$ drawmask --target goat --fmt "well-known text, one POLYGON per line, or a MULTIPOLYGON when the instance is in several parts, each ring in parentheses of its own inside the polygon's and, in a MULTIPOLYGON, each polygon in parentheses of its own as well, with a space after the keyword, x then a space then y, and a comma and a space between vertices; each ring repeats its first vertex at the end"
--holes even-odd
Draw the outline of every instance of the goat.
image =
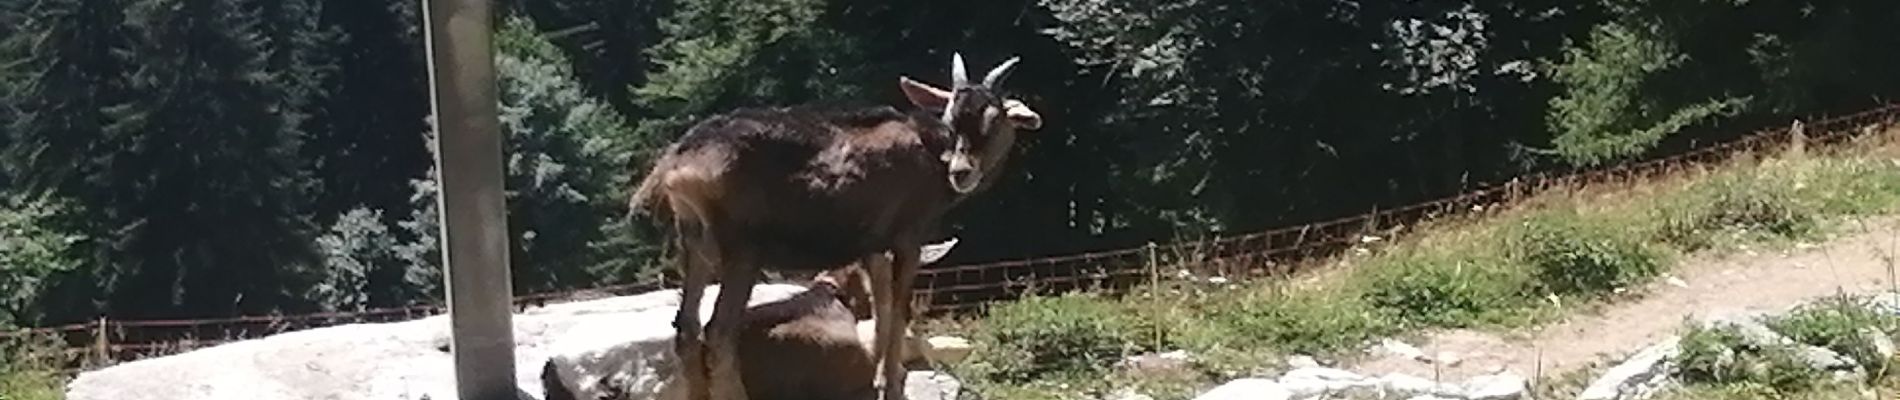
MULTIPOLYGON (((741 356, 753 362, 743 364, 741 374, 750 398, 754 400, 874 400, 875 363, 872 344, 866 341, 857 321, 866 317, 848 305, 853 302, 866 302, 846 288, 865 284, 857 277, 863 272, 855 265, 820 272, 809 278, 806 291, 788 298, 749 307, 739 346, 741 356)), ((547 400, 578 400, 549 363, 541 376, 547 400)), ((922 248, 922 262, 927 265, 936 262, 956 244, 956 238, 922 248)), ((662 387, 657 397, 661 400, 684 400, 677 379, 662 387)), ((923 359, 923 345, 919 342, 907 343, 907 358, 923 359)), ((611 393, 608 398, 623 398, 626 393, 611 393)))
POLYGON ((952 88, 945 90, 901 76, 898 83, 907 100, 925 112, 902 112, 890 106, 829 109, 814 107, 744 108, 700 120, 661 154, 630 200, 634 208, 668 213, 683 279, 681 306, 675 319, 676 347, 691 400, 745 400, 747 391, 739 378, 738 337, 752 288, 762 270, 819 271, 855 262, 868 271, 876 324, 875 346, 885 400, 903 400, 904 373, 896 347, 899 333, 909 324, 912 287, 924 238, 952 206, 994 184, 1016 138, 1016 129, 1036 130, 1042 117, 1018 100, 1001 98, 996 89, 1020 59, 1013 57, 988 72, 980 83, 971 84, 960 53, 952 57, 952 88), (701 326, 698 307, 706 285, 717 277, 722 283, 710 321, 701 326))

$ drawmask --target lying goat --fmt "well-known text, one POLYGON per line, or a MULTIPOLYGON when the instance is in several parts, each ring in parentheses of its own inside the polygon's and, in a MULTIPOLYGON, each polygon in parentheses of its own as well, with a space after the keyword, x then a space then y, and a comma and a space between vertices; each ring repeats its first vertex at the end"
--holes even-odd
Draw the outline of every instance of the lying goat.
POLYGON ((959 54, 952 57, 952 86, 947 90, 902 77, 898 87, 921 112, 904 112, 892 107, 826 110, 810 107, 743 109, 701 120, 662 153, 631 198, 636 210, 662 211, 669 216, 683 278, 681 306, 675 319, 676 349, 690 400, 745 400, 749 391, 738 375, 745 362, 774 363, 778 360, 739 357, 739 341, 752 290, 761 271, 819 271, 856 262, 867 271, 877 331, 875 342, 884 400, 903 400, 905 374, 898 345, 911 317, 912 285, 921 263, 921 246, 952 206, 996 183, 1019 131, 1039 129, 1042 117, 1020 101, 1004 98, 997 88, 1018 61, 1013 57, 984 75, 980 82, 971 81, 959 54), (704 288, 717 278, 721 286, 710 321, 701 325, 699 308, 704 288))
MULTIPOLYGON (((856 276, 862 273, 857 265, 822 272, 811 278, 808 290, 785 299, 749 307, 739 346, 741 357, 754 361, 743 364, 741 374, 749 397, 754 400, 874 400, 877 396, 874 387, 876 367, 872 346, 857 329, 859 318, 846 304, 854 300, 849 287, 864 284, 856 276)), ((957 242, 953 240, 924 247, 922 261, 927 264, 936 262, 957 242)), ((684 400, 685 387, 677 380, 660 391, 659 400, 684 400)), ((575 400, 559 382, 547 382, 548 400, 575 400)), ((920 358, 922 346, 912 342, 907 348, 907 358, 920 358)))

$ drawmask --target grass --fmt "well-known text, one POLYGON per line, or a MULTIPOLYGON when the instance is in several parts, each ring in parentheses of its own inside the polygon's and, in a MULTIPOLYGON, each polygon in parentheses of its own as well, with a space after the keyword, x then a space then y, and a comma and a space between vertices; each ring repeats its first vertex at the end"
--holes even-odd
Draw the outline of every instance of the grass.
POLYGON ((1900 332, 1900 317, 1879 312, 1865 306, 1862 298, 1838 297, 1805 306, 1764 322, 1769 328, 1801 344, 1825 348, 1852 359, 1865 370, 1864 379, 1844 381, 1833 380, 1825 373, 1813 370, 1795 357, 1791 346, 1769 346, 1757 348, 1742 346, 1738 334, 1727 329, 1690 328, 1684 337, 1679 376, 1685 385, 1659 395, 1660 400, 1740 399, 1840 399, 1863 398, 1863 393, 1886 394, 1888 399, 1900 390, 1900 375, 1892 372, 1892 355, 1876 352, 1872 337, 1879 335, 1891 340, 1900 332))
POLYGON ((57 400, 63 398, 63 387, 65 379, 47 357, 41 357, 37 349, 57 348, 38 340, 0 339, 0 400, 57 400))
POLYGON ((1618 292, 1650 282, 1687 254, 1719 252, 1745 246, 1778 246, 1823 239, 1846 219, 1892 211, 1900 202, 1900 165, 1889 161, 1897 147, 1878 134, 1875 142, 1857 143, 1835 152, 1739 161, 1650 182, 1548 190, 1516 207, 1487 217, 1434 221, 1378 248, 1332 260, 1334 265, 1304 281, 1262 280, 1222 286, 1177 281, 1131 291, 1126 295, 1071 294, 1029 298, 988 308, 986 316, 956 321, 935 321, 926 330, 972 337, 979 346, 967 361, 950 367, 973 390, 996 398, 1080 399, 1130 387, 1161 400, 1184 399, 1227 379, 1272 372, 1285 354, 1343 355, 1378 338, 1426 328, 1512 328, 1545 322, 1571 308, 1613 300, 1618 292), (1187 367, 1174 371, 1129 373, 1114 363, 1131 354, 1178 349, 1196 355, 1187 367))

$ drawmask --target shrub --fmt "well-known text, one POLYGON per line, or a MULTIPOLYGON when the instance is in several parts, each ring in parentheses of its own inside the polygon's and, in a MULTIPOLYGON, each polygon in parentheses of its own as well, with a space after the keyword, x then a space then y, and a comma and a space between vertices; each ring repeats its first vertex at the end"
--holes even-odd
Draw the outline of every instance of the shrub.
POLYGON ((1201 310, 1202 317, 1198 323, 1205 326, 1180 340, 1198 349, 1219 348, 1243 348, 1308 353, 1315 353, 1344 348, 1395 331, 1397 327, 1385 319, 1372 307, 1356 297, 1342 296, 1318 290, 1287 293, 1247 291, 1213 302, 1201 310))
POLYGON ((993 381, 1019 383, 1079 373, 1102 373, 1126 355, 1141 351, 1154 350, 1143 345, 1143 334, 1154 330, 1143 325, 1150 322, 1126 310, 1117 302, 1088 294, 1069 294, 1055 297, 1030 297, 992 309, 975 338, 982 344, 970 360, 978 373, 993 381))
POLYGON ((1867 334, 1889 335, 1895 325, 1894 317, 1882 314, 1866 307, 1849 298, 1836 298, 1802 307, 1787 315, 1766 322, 1771 328, 1797 342, 1828 349, 1851 358, 1871 372, 1878 374, 1884 372, 1891 361, 1888 355, 1879 352, 1867 334))
POLYGON ((1496 261, 1453 258, 1402 256, 1389 261, 1368 265, 1370 277, 1364 285, 1362 297, 1366 303, 1407 324, 1449 327, 1465 327, 1479 323, 1500 322, 1507 316, 1530 305, 1530 298, 1523 295, 1523 290, 1529 283, 1529 278, 1519 270, 1503 268, 1496 261))
POLYGON ((1663 265, 1662 255, 1629 235, 1626 231, 1600 221, 1588 220, 1573 211, 1559 210, 1532 215, 1526 218, 1509 233, 1506 249, 1512 259, 1522 263, 1531 269, 1535 287, 1551 293, 1564 294, 1590 294, 1638 283, 1659 273, 1663 265))
POLYGON ((1878 158, 1870 159, 1820 159, 1804 165, 1796 171, 1805 172, 1804 188, 1797 190, 1808 192, 1802 197, 1813 198, 1817 212, 1829 214, 1859 215, 1886 211, 1900 201, 1900 167, 1878 158))
POLYGON ((1657 239, 1688 250, 1698 250, 1713 246, 1718 232, 1739 232, 1766 235, 1771 238, 1797 238, 1814 233, 1818 219, 1816 210, 1801 202, 1794 184, 1770 177, 1749 173, 1739 173, 1735 175, 1720 176, 1690 187, 1684 195, 1657 210, 1661 224, 1657 239))
POLYGON ((0 399, 9 400, 55 400, 63 398, 63 380, 56 371, 57 362, 48 355, 59 353, 41 351, 41 349, 55 348, 57 342, 43 337, 28 336, 0 339, 0 399))
POLYGON ((1824 373, 1809 367, 1792 348, 1785 346, 1750 347, 1745 345, 1741 335, 1731 327, 1705 328, 1691 328, 1682 339, 1677 372, 1685 383, 1736 388, 1754 387, 1752 390, 1771 390, 1777 393, 1795 393, 1813 388, 1825 378, 1824 373))

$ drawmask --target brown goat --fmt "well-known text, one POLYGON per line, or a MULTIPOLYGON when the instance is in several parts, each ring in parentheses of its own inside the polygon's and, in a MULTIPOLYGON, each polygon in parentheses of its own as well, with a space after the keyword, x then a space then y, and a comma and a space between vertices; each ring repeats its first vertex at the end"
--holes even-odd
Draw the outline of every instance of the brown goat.
POLYGON ((747 392, 739 377, 738 338, 751 290, 762 270, 819 272, 856 262, 868 271, 876 318, 876 344, 885 400, 903 400, 904 373, 897 350, 900 332, 909 324, 912 283, 920 262, 921 245, 943 214, 965 197, 991 186, 1016 139, 1016 129, 1039 129, 1041 117, 1021 102, 1002 98, 995 90, 1019 59, 1012 58, 989 72, 980 83, 971 83, 959 54, 952 61, 954 85, 947 91, 900 76, 899 85, 910 102, 926 112, 902 112, 890 106, 828 110, 808 107, 742 109, 700 121, 664 151, 633 196, 634 207, 670 214, 683 280, 681 306, 675 320, 676 347, 691 400, 744 400, 747 392), (710 321, 701 326, 698 307, 705 287, 716 278, 722 282, 710 321))
MULTIPOLYGON (((742 364, 742 378, 751 400, 874 400, 875 361, 871 346, 864 342, 857 321, 865 317, 847 304, 866 301, 846 288, 865 284, 858 276, 863 272, 856 265, 820 272, 810 278, 807 290, 788 298, 749 307, 739 345, 741 356, 752 362, 742 364)), ((565 385, 549 363, 542 375, 547 400, 579 400, 565 385)), ((941 258, 957 242, 953 240, 926 246, 922 251, 922 262, 929 265, 941 258)), ((685 400, 678 386, 664 386, 657 400, 685 400)), ((923 357, 920 352, 906 357, 923 357)), ((624 397, 624 392, 609 396, 624 397)))

